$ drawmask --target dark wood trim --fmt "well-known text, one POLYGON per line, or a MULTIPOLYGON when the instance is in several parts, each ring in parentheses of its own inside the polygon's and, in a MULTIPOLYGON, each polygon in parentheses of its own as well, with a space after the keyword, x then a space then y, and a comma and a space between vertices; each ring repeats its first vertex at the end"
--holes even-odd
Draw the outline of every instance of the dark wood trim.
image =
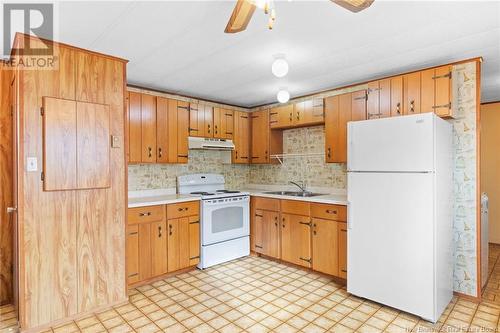
POLYGON ((458 292, 454 291, 453 293, 455 297, 456 296, 462 298, 475 303, 479 303, 481 302, 481 298, 480 297, 476 297, 465 294, 458 292))
MULTIPOLYGON (((330 88, 303 95, 297 96, 290 100, 287 104, 293 104, 296 100, 310 97, 314 97, 316 95, 334 91, 353 87, 366 84, 370 82, 380 80, 413 73, 435 68, 448 65, 456 65, 475 61, 480 63, 484 60, 481 56, 467 59, 450 63, 442 64, 423 68, 391 75, 387 76, 380 77, 376 77, 372 79, 366 81, 362 81, 347 85, 333 88, 330 88)), ((252 106, 247 108, 254 109, 269 106, 277 104, 276 102, 274 103, 270 103, 252 106)))

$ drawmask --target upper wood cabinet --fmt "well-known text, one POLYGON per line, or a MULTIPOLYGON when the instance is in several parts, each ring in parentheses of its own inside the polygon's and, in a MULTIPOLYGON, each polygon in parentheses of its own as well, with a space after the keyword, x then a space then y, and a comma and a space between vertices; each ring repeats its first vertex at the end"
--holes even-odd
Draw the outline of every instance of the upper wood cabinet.
POLYGON ((291 127, 293 124, 294 104, 290 104, 288 105, 274 107, 270 109, 270 126, 272 129, 285 128, 291 127))
POLYGON ((128 122, 129 136, 129 163, 155 163, 157 151, 156 145, 157 141, 156 97, 154 96, 133 92, 129 92, 128 122))
POLYGON ((324 102, 322 98, 315 98, 287 105, 274 107, 270 109, 270 127, 273 129, 279 129, 297 127, 310 126, 323 124, 325 122, 324 115, 324 102))
POLYGON ((276 130, 271 130, 269 120, 269 114, 270 112, 267 108, 266 110, 256 111, 251 114, 251 126, 252 130, 251 141, 251 148, 252 156, 251 163, 256 164, 261 164, 278 163, 278 159, 272 159, 270 155, 281 154, 283 150, 283 136, 282 131, 276 130))
POLYGON ((391 104, 390 107, 390 113, 391 117, 403 115, 403 106, 404 102, 403 97, 403 76, 395 76, 390 79, 391 90, 390 97, 391 104))
POLYGON ((390 116, 391 112, 391 79, 381 79, 383 80, 373 81, 368 83, 367 98, 367 119, 382 118, 390 116))
POLYGON ((408 115, 420 113, 421 107, 421 72, 416 72, 412 73, 403 75, 403 99, 404 97, 403 114, 408 115))
POLYGON ((233 139, 234 116, 233 111, 227 109, 215 107, 213 110, 213 137, 223 139, 233 139))
POLYGON ((111 186, 110 163, 110 114, 109 105, 74 101, 49 97, 42 97, 43 107, 43 183, 45 191, 55 191, 81 189, 106 188, 111 186))
POLYGON ((151 95, 141 94, 141 140, 142 144, 141 163, 155 163, 156 161, 156 101, 156 97, 151 95))
POLYGON ((214 123, 213 107, 200 103, 191 103, 189 111, 189 135, 197 137, 205 137, 209 138, 214 137, 214 123))
POLYGON ((347 122, 351 121, 366 120, 366 91, 362 90, 356 92, 332 96, 325 99, 325 162, 343 163, 347 163, 347 122))
POLYGON ((421 105, 421 112, 434 112, 439 116, 445 118, 453 117, 453 110, 451 101, 452 99, 452 67, 448 65, 423 71, 421 75, 422 84, 421 91, 422 104, 421 105))
POLYGON ((233 163, 240 164, 245 164, 250 163, 250 125, 251 127, 250 117, 251 113, 239 111, 234 111, 234 134, 233 138, 235 147, 235 149, 232 153, 232 157, 233 163))
POLYGON ((169 163, 169 148, 168 125, 169 99, 161 97, 157 97, 156 122, 157 129, 156 134, 156 143, 157 147, 156 160, 157 163, 169 163))
POLYGON ((324 117, 324 104, 322 98, 316 98, 296 103, 294 105, 293 126, 309 126, 323 124, 325 120, 324 117))
POLYGON ((189 125, 189 103, 187 102, 169 99, 168 104, 168 127, 167 131, 168 135, 168 163, 188 163, 188 147, 189 125))

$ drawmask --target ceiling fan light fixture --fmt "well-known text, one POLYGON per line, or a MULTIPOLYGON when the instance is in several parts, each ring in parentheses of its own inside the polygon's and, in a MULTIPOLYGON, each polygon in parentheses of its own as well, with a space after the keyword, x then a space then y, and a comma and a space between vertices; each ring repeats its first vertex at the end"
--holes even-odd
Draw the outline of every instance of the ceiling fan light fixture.
POLYGON ((285 89, 280 89, 277 94, 277 98, 278 102, 283 103, 285 103, 289 101, 290 97, 290 93, 285 89))
POLYGON ((275 60, 273 61, 271 70, 272 70, 273 75, 279 78, 286 76, 289 70, 289 66, 288 63, 285 58, 284 55, 277 55, 276 57, 275 55, 275 60))

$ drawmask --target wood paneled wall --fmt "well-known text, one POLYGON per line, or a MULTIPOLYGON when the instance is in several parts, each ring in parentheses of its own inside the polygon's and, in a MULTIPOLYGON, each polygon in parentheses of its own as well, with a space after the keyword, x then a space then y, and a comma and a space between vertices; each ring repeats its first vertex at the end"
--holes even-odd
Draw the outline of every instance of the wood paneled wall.
POLYGON ((12 135, 11 94, 12 70, 4 68, 4 64, 0 62, 0 182, 1 186, 0 195, 0 305, 13 302, 13 223, 12 216, 6 213, 7 207, 12 206, 12 160, 13 156, 12 143, 12 135))
MULTIPOLYGON (((22 329, 38 327, 102 307, 122 302, 127 298, 125 274, 125 220, 127 196, 126 191, 125 127, 125 93, 126 61, 56 43, 54 48, 58 54, 58 70, 19 70, 19 111, 20 133, 19 154, 19 239, 19 321, 22 329), (110 148, 109 167, 111 171, 110 188, 57 191, 44 191, 41 170, 43 153, 41 108, 43 96, 109 105, 110 133, 120 138, 120 148, 110 148), (25 162, 28 157, 37 157, 39 169, 35 172, 26 171, 25 162)), ((17 39, 25 37, 18 34, 17 39)))

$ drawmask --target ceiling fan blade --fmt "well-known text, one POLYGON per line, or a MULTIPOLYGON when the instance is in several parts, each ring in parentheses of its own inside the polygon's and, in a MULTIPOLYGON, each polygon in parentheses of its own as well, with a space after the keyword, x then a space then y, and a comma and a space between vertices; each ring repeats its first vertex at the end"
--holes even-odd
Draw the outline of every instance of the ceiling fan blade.
POLYGON ((236 33, 245 30, 256 8, 254 4, 248 0, 237 0, 237 2, 231 16, 225 29, 225 33, 236 33))
POLYGON ((338 5, 355 13, 365 9, 369 7, 375 1, 373 0, 330 0, 333 2, 338 5))

